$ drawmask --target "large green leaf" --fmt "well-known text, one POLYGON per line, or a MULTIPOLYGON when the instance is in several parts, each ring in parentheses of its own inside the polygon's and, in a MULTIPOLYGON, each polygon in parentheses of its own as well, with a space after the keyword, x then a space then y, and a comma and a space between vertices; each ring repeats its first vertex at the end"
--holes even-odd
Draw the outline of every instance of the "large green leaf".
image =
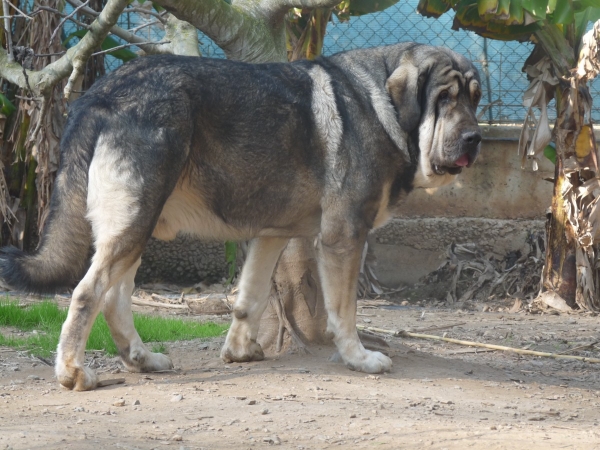
POLYGON ((589 7, 596 8, 600 8, 600 0, 576 0, 572 2, 573 4, 573 8, 576 10, 581 10, 585 9, 589 7))
POLYGON ((13 104, 6 96, 1 93, 0 94, 0 113, 1 113, 7 117, 11 115, 16 109, 16 108, 13 104))
MULTIPOLYGON (((521 0, 524 9, 526 9, 531 15, 537 19, 546 19, 546 13, 548 4, 548 0, 521 0)), ((565 2, 568 0, 562 0, 565 2)))
MULTIPOLYGON (((137 58, 138 55, 130 50, 125 48, 121 48, 107 53, 108 54, 124 62, 137 58)), ((121 45, 120 43, 113 38, 108 35, 104 40, 101 45, 101 50, 106 51, 121 45)), ((78 30, 68 36, 63 42, 63 46, 68 47, 71 40, 76 37, 81 39, 87 32, 87 30, 78 30)))
POLYGON ((544 156, 554 164, 556 164, 556 151, 555 144, 551 143, 544 148, 543 152, 544 156))
POLYGON ((574 11, 570 2, 568 1, 560 1, 556 3, 556 7, 552 15, 552 23, 559 24, 569 24, 573 22, 574 18, 574 11))

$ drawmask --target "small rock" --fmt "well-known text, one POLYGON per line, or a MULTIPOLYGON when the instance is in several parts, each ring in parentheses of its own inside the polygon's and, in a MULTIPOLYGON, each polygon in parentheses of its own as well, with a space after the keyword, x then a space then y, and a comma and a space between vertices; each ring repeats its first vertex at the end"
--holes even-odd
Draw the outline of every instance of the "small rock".
POLYGON ((251 400, 246 404, 251 405, 256 405, 256 400, 251 400))
POLYGON ((113 403, 113 407, 114 406, 120 407, 125 406, 125 400, 123 399, 119 399, 113 403))
POLYGON ((527 419, 530 421, 544 421, 545 419, 545 417, 541 416, 533 416, 527 419))
POLYGON ((300 373, 310 373, 310 371, 308 369, 304 368, 299 368, 298 371, 300 373))
POLYGON ((176 394, 171 398, 171 402, 178 402, 182 400, 183 398, 184 397, 180 394, 176 394))
POLYGON ((406 300, 405 300, 401 302, 401 306, 405 306, 409 305, 409 302, 406 300))
POLYGON ((269 410, 265 408, 265 410, 264 408, 261 412, 262 415, 266 415, 269 414, 269 410))
POLYGON ((27 376, 27 379, 32 380, 41 380, 41 378, 39 376, 35 375, 31 375, 27 376))
POLYGON ((350 418, 356 418, 357 417, 356 414, 352 414, 351 413, 350 418))
POLYGON ((141 405, 140 401, 139 400, 135 400, 133 404, 135 406, 141 405))
POLYGON ((182 441, 183 439, 181 435, 177 434, 176 434, 171 437, 172 442, 173 441, 182 441))
POLYGON ((362 319, 364 323, 371 323, 372 321, 372 320, 368 318, 364 318, 362 319))
POLYGON ((73 409, 74 412, 85 412, 85 411, 84 407, 78 406, 73 409))
POLYGON ((267 437, 263 438, 263 442, 265 442, 274 445, 280 445, 281 443, 281 441, 279 437, 277 436, 270 436, 272 437, 267 437))

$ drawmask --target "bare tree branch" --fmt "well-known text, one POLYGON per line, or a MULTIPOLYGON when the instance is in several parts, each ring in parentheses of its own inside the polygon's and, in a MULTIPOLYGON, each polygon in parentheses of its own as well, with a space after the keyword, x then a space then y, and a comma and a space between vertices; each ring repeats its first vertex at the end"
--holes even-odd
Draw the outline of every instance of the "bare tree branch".
POLYGON ((262 62, 287 61, 284 19, 286 13, 293 7, 305 8, 332 7, 338 4, 340 0, 232 0, 231 5, 222 0, 155 0, 156 3, 162 6, 178 18, 187 21, 210 37, 225 53, 228 58, 250 62, 262 62))
MULTIPOLYGON (((9 6, 16 11, 22 16, 30 20, 33 18, 26 14, 22 11, 16 6, 9 2, 8 5, 9 6)), ((8 9, 7 7, 4 11, 4 15, 8 13, 8 9)))
MULTIPOLYGON (((12 46, 12 33, 10 23, 10 16, 3 16, 4 25, 4 29, 6 37, 6 43, 8 54, 9 61, 14 61, 12 46)), ((9 2, 6 0, 2 0, 3 11, 7 14, 9 2)))
POLYGON ((152 16, 158 19, 160 22, 165 23, 166 21, 164 14, 167 12, 165 11, 160 12, 162 13, 157 13, 153 11, 146 9, 138 7, 131 7, 124 10, 124 13, 138 13, 146 15, 152 16))
MULTIPOLYGON (((108 54, 112 52, 132 46, 136 45, 138 44, 131 44, 127 43, 129 44, 125 44, 114 47, 107 50, 99 51, 94 53, 93 52, 91 56, 95 56, 104 54, 108 54)), ((169 44, 172 42, 170 41, 160 41, 162 42, 157 42, 156 45, 160 45, 169 44)))
POLYGON ((0 76, 23 88, 30 88, 35 96, 49 97, 52 88, 62 79, 69 77, 69 81, 65 90, 65 96, 68 98, 75 80, 82 72, 84 66, 94 49, 98 47, 105 38, 123 10, 128 6, 128 0, 108 0, 107 4, 94 22, 90 25, 88 33, 82 38, 78 44, 68 50, 66 54, 40 71, 26 71, 19 64, 10 61, 8 53, 4 49, 0 49, 0 76))
MULTIPOLYGON (((124 40, 129 43, 135 44, 141 48, 146 54, 157 54, 170 53, 169 49, 163 45, 150 44, 149 45, 145 39, 130 32, 115 25, 111 27, 110 32, 114 35, 124 40)), ((81 7, 80 12, 90 17, 95 18, 100 14, 89 7, 81 7)), ((84 4, 78 0, 68 0, 66 1, 75 7, 79 7, 84 4)))
POLYGON ((16 62, 9 57, 9 55, 5 49, 0 47, 0 76, 10 82, 17 85, 22 88, 26 88, 27 84, 23 68, 16 62))
POLYGON ((169 47, 171 52, 176 55, 197 56, 201 56, 199 49, 199 45, 197 29, 189 23, 178 19, 169 13, 165 24, 166 34, 165 38, 170 41, 169 47))
POLYGON ((72 66, 72 70, 69 77, 67 84, 64 90, 64 95, 68 99, 71 91, 75 82, 83 73, 87 61, 96 47, 98 47, 108 34, 110 30, 116 23, 119 16, 130 3, 126 0, 109 0, 97 18, 91 25, 89 30, 76 46, 69 50, 65 56, 43 69, 45 71, 53 66, 60 70, 69 70, 68 66, 72 66))
POLYGON ((82 7, 87 5, 88 4, 90 0, 86 0, 86 1, 83 5, 79 7, 74 9, 70 14, 66 16, 61 20, 56 28, 53 32, 50 38, 50 42, 52 42, 58 31, 64 24, 64 23, 75 15, 82 7))
POLYGON ((238 30, 242 28, 245 20, 252 20, 241 10, 236 8, 222 0, 205 0, 201 1, 189 0, 160 0, 154 3, 156 3, 163 7, 180 19, 187 21, 206 34, 218 44, 221 48, 225 49, 230 41, 235 40, 238 30))
MULTIPOLYGON (((31 12, 32 16, 39 14, 42 11, 46 11, 60 16, 61 17, 66 18, 68 14, 65 14, 60 11, 50 7, 44 6, 37 6, 36 11, 35 9, 32 13, 31 12)), ((72 17, 70 17, 67 19, 74 23, 80 27, 87 29, 89 29, 89 24, 84 23, 79 21, 72 17)))

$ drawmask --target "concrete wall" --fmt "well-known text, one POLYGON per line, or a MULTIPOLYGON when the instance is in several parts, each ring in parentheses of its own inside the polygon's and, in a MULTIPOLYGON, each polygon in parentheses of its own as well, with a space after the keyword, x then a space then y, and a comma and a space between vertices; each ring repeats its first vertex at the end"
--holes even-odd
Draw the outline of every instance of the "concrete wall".
MULTIPOLYGON (((439 266, 441 257, 452 242, 462 243, 475 242, 482 248, 500 255, 522 248, 529 232, 543 230, 545 212, 551 203, 552 184, 543 178, 553 178, 554 166, 547 160, 541 161, 540 171, 521 170, 521 158, 517 153, 518 127, 485 127, 481 154, 473 168, 465 169, 452 185, 436 189, 415 191, 408 196, 402 210, 402 215, 371 235, 369 239, 375 250, 378 261, 377 273, 382 282, 392 286, 414 282, 439 266)), ((138 274, 138 281, 159 280, 183 283, 194 283, 206 278, 217 280, 225 275, 226 268, 223 245, 219 243, 201 243, 190 238, 180 238, 168 244, 152 240, 143 257, 143 262, 138 274)))

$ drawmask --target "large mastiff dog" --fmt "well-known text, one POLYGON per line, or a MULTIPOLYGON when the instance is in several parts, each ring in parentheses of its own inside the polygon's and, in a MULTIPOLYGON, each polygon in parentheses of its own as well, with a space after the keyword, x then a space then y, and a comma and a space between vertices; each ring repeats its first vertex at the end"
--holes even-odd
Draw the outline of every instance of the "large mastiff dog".
POLYGON ((324 58, 287 64, 251 64, 192 57, 162 56, 139 58, 101 79, 72 106, 61 142, 61 163, 51 201, 51 211, 39 249, 31 255, 7 249, 0 265, 0 275, 13 287, 24 291, 49 292, 77 283, 60 339, 55 372, 62 386, 82 391, 97 386, 97 376, 84 365, 84 351, 90 328, 102 309, 125 366, 132 371, 155 371, 173 367, 167 356, 147 351, 134 328, 130 305, 135 275, 144 247, 151 236, 169 241, 179 232, 217 240, 252 240, 240 281, 233 321, 221 355, 225 361, 250 361, 264 358, 256 338, 260 320, 267 303, 273 269, 289 238, 318 236, 319 271, 328 315, 328 326, 343 361, 354 370, 375 373, 391 370, 391 359, 380 353, 366 350, 360 342, 355 326, 357 276, 367 232, 385 223, 412 189, 444 185, 474 161, 479 151, 481 137, 475 113, 481 94, 478 72, 467 59, 447 49, 407 43, 392 46, 347 52, 324 58))

